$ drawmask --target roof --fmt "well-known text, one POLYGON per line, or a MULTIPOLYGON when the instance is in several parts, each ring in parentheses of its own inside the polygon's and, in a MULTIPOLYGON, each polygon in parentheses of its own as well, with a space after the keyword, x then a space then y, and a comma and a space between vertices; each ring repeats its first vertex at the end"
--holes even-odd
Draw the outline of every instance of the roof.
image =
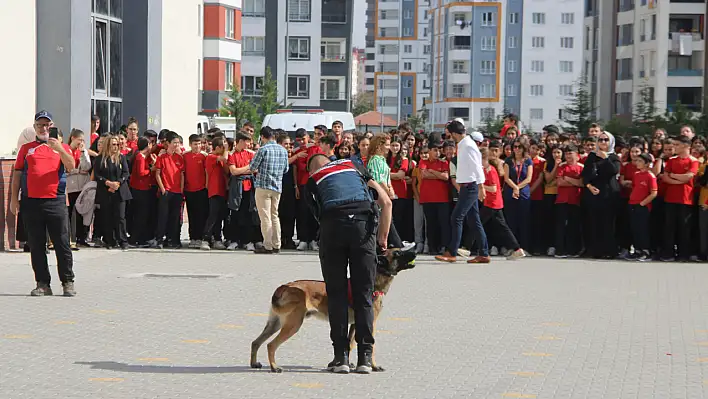
MULTIPOLYGON (((376 111, 369 111, 358 116, 354 119, 357 126, 361 125, 365 125, 380 126, 382 123, 382 114, 376 111)), ((383 118, 383 125, 389 127, 394 127, 398 125, 395 120, 391 118, 384 115, 383 118)))

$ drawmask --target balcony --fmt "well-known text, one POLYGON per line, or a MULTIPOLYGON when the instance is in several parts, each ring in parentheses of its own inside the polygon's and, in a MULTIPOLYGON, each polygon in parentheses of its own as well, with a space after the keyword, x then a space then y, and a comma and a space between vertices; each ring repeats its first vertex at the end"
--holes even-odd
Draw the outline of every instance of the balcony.
POLYGON ((265 17, 265 12, 263 11, 243 11, 242 16, 244 17, 263 18, 265 17))
POLYGON ((332 90, 329 90, 325 91, 321 91, 321 94, 320 99, 323 100, 345 100, 346 96, 345 92, 341 91, 332 90))
POLYGON ((675 32, 669 32, 669 39, 671 39, 676 35, 688 35, 692 36, 692 40, 695 42, 696 41, 700 41, 704 39, 704 37, 703 33, 699 32, 688 32, 679 31, 675 32))
POLYGON ((703 89, 700 87, 667 87, 666 103, 669 112, 674 112, 677 102, 688 109, 695 112, 699 112, 701 109, 703 94, 703 89))
POLYGON ((321 62, 346 62, 346 54, 342 53, 326 53, 321 55, 321 62))
POLYGON ((265 50, 244 50, 242 53, 243 56, 265 56, 265 50))
POLYGON ((242 93, 243 96, 261 96, 262 94, 262 90, 260 89, 242 89, 241 93, 242 93))
POLYGON ((347 23, 346 14, 337 13, 339 14, 337 14, 322 14, 322 15, 321 19, 322 23, 341 24, 347 23))
POLYGON ((703 76, 704 71, 701 69, 670 69, 666 72, 668 76, 699 76, 697 77, 703 76))

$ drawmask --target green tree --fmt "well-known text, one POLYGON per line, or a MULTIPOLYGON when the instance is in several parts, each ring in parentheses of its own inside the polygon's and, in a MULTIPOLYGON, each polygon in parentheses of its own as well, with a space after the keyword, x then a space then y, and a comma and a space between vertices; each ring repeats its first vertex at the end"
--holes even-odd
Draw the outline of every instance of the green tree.
POLYGON ((634 135, 645 136, 650 136, 654 130, 661 122, 655 100, 653 87, 643 86, 639 92, 639 98, 637 99, 632 117, 632 126, 631 130, 634 135))
POLYGON ((240 129, 245 122, 249 121, 255 124, 260 124, 260 118, 258 113, 256 107, 250 99, 244 97, 239 87, 238 86, 234 86, 229 96, 225 97, 221 108, 219 111, 221 116, 229 116, 235 119, 236 128, 240 129))
POLYGON ((424 129, 427 122, 427 112, 423 111, 418 113, 417 115, 413 115, 407 119, 407 121, 414 132, 418 132, 419 130, 424 129))
POLYGON ((575 93, 573 97, 564 108, 564 114, 561 120, 565 125, 563 130, 575 133, 584 134, 588 131, 590 126, 594 121, 593 115, 596 109, 592 101, 591 95, 585 80, 581 79, 576 82, 575 93))
POLYGON ((283 103, 278 101, 277 96, 278 96, 277 81, 273 79, 270 67, 266 67, 265 74, 262 82, 261 91, 262 92, 259 105, 260 105, 260 111, 262 116, 273 114, 278 110, 283 108, 283 103))
POLYGON ((355 117, 362 114, 374 110, 373 92, 360 92, 354 97, 352 109, 352 113, 355 117))
POLYGON ((674 135, 679 133, 681 126, 688 124, 689 125, 694 125, 700 120, 695 118, 694 117, 694 113, 679 101, 677 101, 673 106, 668 107, 663 118, 664 126, 669 135, 674 135))
POLYGON ((499 133, 504 126, 503 115, 490 116, 486 116, 481 122, 478 127, 482 132, 488 134, 499 133))
POLYGON ((626 136, 628 132, 632 129, 632 123, 628 119, 616 116, 615 116, 603 125, 603 129, 611 133, 616 136, 626 136))

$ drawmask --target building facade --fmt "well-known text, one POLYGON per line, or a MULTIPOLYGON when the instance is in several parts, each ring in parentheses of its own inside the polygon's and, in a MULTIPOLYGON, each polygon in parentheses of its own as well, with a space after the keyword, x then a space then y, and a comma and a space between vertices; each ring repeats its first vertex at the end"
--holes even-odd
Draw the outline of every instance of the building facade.
POLYGON ((267 67, 277 82, 279 100, 297 109, 318 108, 330 111, 349 111, 351 98, 351 48, 353 0, 244 0, 242 27, 242 46, 241 87, 243 95, 256 98, 261 95, 261 88, 267 67))
POLYGON ((352 73, 352 77, 351 94, 352 98, 356 98, 357 94, 366 91, 365 84, 365 49, 354 48, 352 51, 352 56, 351 61, 352 65, 351 69, 352 73))
POLYGON ((670 1, 642 0, 635 1, 621 0, 611 4, 595 0, 586 0, 585 8, 584 75, 589 84, 597 119, 608 121, 615 115, 630 118, 638 102, 642 100, 642 92, 652 99, 659 112, 673 109, 677 101, 694 111, 701 111, 707 82, 706 65, 707 59, 705 41, 707 4, 702 0, 674 0, 670 1))
POLYGON ((366 90, 374 93, 375 109, 396 121, 402 121, 423 111, 425 102, 430 99, 430 86, 431 34, 429 20, 430 3, 426 0, 369 0, 367 14, 366 58, 365 68, 366 90))

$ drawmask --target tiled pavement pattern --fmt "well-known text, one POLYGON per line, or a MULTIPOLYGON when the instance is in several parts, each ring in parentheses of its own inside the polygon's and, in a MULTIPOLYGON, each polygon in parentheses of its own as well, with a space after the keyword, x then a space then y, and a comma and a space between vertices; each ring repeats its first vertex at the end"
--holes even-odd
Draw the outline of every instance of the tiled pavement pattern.
MULTIPOLYGON (((262 330, 272 291, 282 282, 321 276, 316 255, 289 253, 276 256, 190 251, 169 252, 84 250, 76 253, 77 297, 28 298, 33 280, 27 254, 0 254, 0 398, 540 398, 662 398, 708 398, 708 264, 677 264, 565 261, 534 258, 514 263, 502 260, 483 266, 437 264, 427 257, 418 259, 417 267, 398 276, 385 302, 386 307, 378 328, 378 361, 388 371, 367 376, 329 374, 321 370, 331 358, 327 324, 311 319, 278 353, 283 375, 247 368, 250 343, 262 330), (140 273, 223 275, 219 278, 140 277, 140 273)), ((264 347, 258 360, 268 363, 264 347)))

